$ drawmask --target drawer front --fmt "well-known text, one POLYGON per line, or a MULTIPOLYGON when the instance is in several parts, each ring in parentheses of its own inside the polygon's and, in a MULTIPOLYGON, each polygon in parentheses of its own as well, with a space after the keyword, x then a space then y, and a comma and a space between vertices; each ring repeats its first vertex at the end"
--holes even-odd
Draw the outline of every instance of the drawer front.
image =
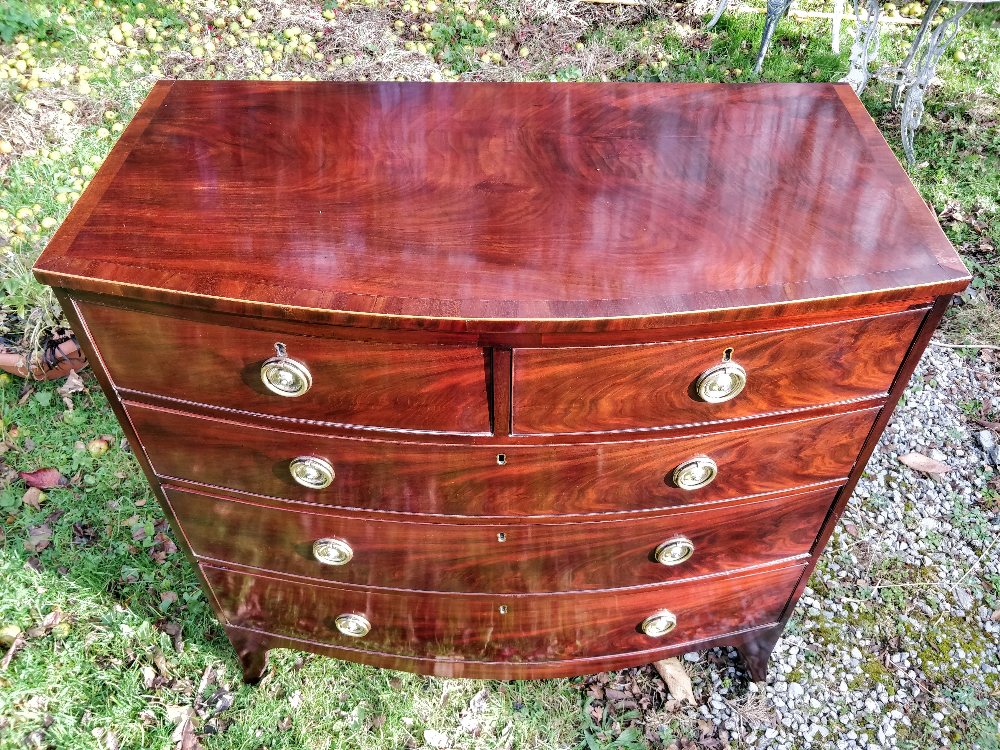
POLYGON ((579 348, 515 349, 513 357, 513 423, 516 434, 596 432, 661 427, 735 419, 880 395, 888 390, 925 314, 924 309, 866 319, 789 330, 659 344, 579 348), (699 397, 696 384, 702 373, 721 363, 727 351, 746 372, 746 386, 736 397, 720 403, 710 403, 699 397))
POLYGON ((848 474, 879 409, 700 436, 639 441, 552 445, 450 445, 333 437, 274 430, 130 403, 126 409, 157 474, 253 493, 332 506, 429 514, 496 516, 594 513, 663 508, 780 491, 844 478, 848 474), (682 490, 671 481, 675 469, 693 456, 708 455, 719 467, 715 481, 699 490, 682 490), (290 462, 298 456, 324 458, 335 473, 331 485, 319 490, 302 487, 291 478, 290 462))
POLYGON ((809 553, 836 492, 831 489, 723 508, 622 521, 571 523, 513 523, 488 525, 391 521, 223 498, 165 486, 164 491, 194 553, 201 557, 284 573, 356 585, 426 591, 528 593, 603 589, 647 585, 726 572, 809 553), (320 563, 314 552, 314 541, 336 539, 340 556, 320 563), (690 557, 682 562, 666 556, 667 565, 656 561, 656 550, 664 544, 666 553, 684 554, 690 544, 690 557))
POLYGON ((192 320, 79 302, 76 303, 113 382, 119 387, 246 412, 329 423, 398 429, 466 433, 489 433, 490 427, 488 399, 489 373, 483 350, 475 347, 434 345, 412 346, 284 334, 252 329, 253 321, 246 318, 246 327, 192 320), (261 365, 276 354, 275 343, 284 343, 288 357, 306 366, 313 384, 302 396, 290 397, 272 393, 262 384, 261 365))
POLYGON ((803 570, 803 566, 625 591, 518 596, 512 595, 438 594, 347 589, 288 581, 258 574, 250 575, 203 564, 202 569, 229 624, 347 648, 416 657, 473 661, 544 662, 636 652, 698 641, 777 622, 803 570), (640 625, 647 616, 667 608, 676 618, 676 627, 667 634, 654 638, 640 631, 640 625), (362 614, 370 624, 370 632, 362 638, 340 634, 335 619, 342 614, 362 614))

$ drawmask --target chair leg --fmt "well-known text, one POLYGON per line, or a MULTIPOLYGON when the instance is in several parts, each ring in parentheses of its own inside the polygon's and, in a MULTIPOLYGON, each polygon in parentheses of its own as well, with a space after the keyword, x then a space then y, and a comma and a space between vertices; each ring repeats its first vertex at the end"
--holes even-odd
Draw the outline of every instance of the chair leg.
POLYGON ((956 6, 953 13, 936 27, 931 34, 927 45, 920 55, 912 84, 907 88, 901 115, 901 137, 907 160, 912 165, 915 160, 913 141, 914 134, 921 121, 924 110, 924 94, 936 74, 937 64, 945 51, 958 34, 961 20, 972 7, 972 3, 964 2, 956 6))
POLYGON ((728 5, 728 0, 719 0, 718 6, 714 15, 705 28, 710 29, 714 27, 718 22, 726 9, 728 5))
POLYGON ((763 61, 772 38, 775 29, 779 21, 789 11, 791 4, 791 0, 767 0, 767 9, 765 25, 757 57, 753 71, 754 75, 759 75, 762 69, 763 61))
POLYGON ((866 87, 871 77, 870 68, 870 62, 877 55, 880 44, 879 23, 881 9, 880 0, 867 0, 867 17, 863 20, 858 8, 859 0, 853 0, 853 5, 855 20, 854 41, 851 48, 850 59, 850 71, 840 80, 849 84, 859 96, 866 87))

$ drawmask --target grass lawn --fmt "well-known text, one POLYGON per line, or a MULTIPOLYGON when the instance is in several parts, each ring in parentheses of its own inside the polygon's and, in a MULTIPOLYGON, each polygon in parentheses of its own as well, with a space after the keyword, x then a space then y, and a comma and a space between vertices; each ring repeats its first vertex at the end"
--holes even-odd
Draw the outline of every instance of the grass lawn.
MULTIPOLYGON (((647 747, 700 738, 706 730, 687 714, 648 714, 645 737, 620 717, 590 710, 582 680, 495 683, 425 678, 279 650, 271 653, 271 673, 257 689, 241 686, 235 659, 165 522, 94 379, 87 374, 79 391, 59 393, 59 384, 29 383, 0 374, 0 653, 16 640, 8 665, 0 666, 0 750, 19 748, 396 748, 430 746, 500 748, 647 747), (45 493, 29 492, 16 472, 54 467, 66 481, 45 493)), ((310 79, 748 81, 763 20, 760 14, 729 12, 710 33, 687 6, 660 5, 657 12, 631 5, 506 0, 445 2, 327 2, 67 0, 63 4, 5 0, 0 16, 0 337, 30 348, 59 316, 50 294, 31 279, 28 268, 87 183, 157 77, 310 79)), ((956 53, 944 56, 916 144, 917 161, 910 174, 975 274, 974 291, 946 320, 953 341, 1000 344, 1000 163, 1000 10, 985 8, 967 15, 956 53)), ((845 74, 850 24, 845 24, 844 54, 831 53, 829 21, 789 18, 780 25, 761 79, 781 81, 830 81, 845 74)), ((888 109, 888 87, 876 81, 862 99, 898 154, 898 115, 888 109)), ((882 44, 882 61, 899 60, 913 26, 888 26, 882 44)), ((711 661, 693 667, 696 689, 710 682, 711 661)), ((740 739, 714 736, 712 747, 743 747, 740 739)), ((966 698, 995 709, 998 696, 966 698)))

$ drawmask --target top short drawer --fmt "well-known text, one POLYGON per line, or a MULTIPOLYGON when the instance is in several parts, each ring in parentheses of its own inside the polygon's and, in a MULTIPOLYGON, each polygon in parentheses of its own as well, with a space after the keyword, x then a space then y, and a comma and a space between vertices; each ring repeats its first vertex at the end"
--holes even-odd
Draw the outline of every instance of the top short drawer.
POLYGON ((489 372, 483 350, 474 346, 393 344, 281 333, 255 328, 256 319, 202 317, 196 320, 77 301, 77 307, 116 387, 257 414, 337 424, 380 428, 470 434, 490 432, 488 397, 489 372), (276 343, 284 344, 287 357, 306 366, 312 383, 304 394, 293 397, 274 394, 263 385, 260 366, 276 354, 276 343))
POLYGON ((515 434, 557 434, 630 430, 716 422, 878 396, 888 390, 927 310, 921 309, 868 318, 783 330, 653 344, 538 349, 526 348, 514 350, 512 405, 515 434), (698 396, 697 384, 701 374, 728 359, 746 369, 746 384, 743 391, 727 402, 711 403, 698 396))

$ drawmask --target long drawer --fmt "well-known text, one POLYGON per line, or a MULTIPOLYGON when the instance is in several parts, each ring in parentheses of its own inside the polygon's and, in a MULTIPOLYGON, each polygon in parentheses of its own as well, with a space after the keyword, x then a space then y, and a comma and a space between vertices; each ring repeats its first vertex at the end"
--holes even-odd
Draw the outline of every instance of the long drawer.
POLYGON ((617 521, 558 523, 469 523, 384 520, 247 498, 226 498, 167 485, 163 490, 195 555, 207 559, 346 584, 425 591, 528 593, 603 589, 649 585, 763 565, 809 553, 836 492, 828 489, 720 508, 617 521))
POLYGON ((173 477, 252 493, 331 506, 416 513, 478 516, 554 515, 572 513, 601 513, 662 508, 763 494, 841 479, 848 474, 879 409, 871 409, 769 426, 695 436, 651 440, 551 445, 488 445, 409 443, 281 431, 128 402, 125 407, 156 472, 164 478, 173 477), (703 462, 707 456, 719 467, 714 481, 700 489, 684 490, 673 481, 677 469, 693 459, 703 462), (313 490, 297 483, 291 475, 291 464, 312 458, 323 458, 334 475, 330 486, 313 490))
POLYGON ((255 329, 255 320, 214 316, 198 320, 148 313, 85 302, 76 303, 112 380, 118 387, 240 411, 319 422, 398 429, 462 433, 487 433, 491 430, 488 396, 490 373, 483 350, 475 346, 390 344, 278 333, 255 329), (287 359, 306 369, 278 370, 278 375, 290 373, 293 384, 307 377, 310 387, 299 396, 284 396, 268 390, 262 379, 262 364, 277 355, 276 344, 282 344, 287 359))
POLYGON ((637 652, 698 641, 777 622, 804 568, 800 565, 751 574, 726 576, 624 591, 535 595, 437 594, 351 589, 289 581, 261 574, 248 574, 206 564, 201 567, 228 624, 353 649, 424 658, 468 661, 545 662, 637 652), (640 627, 645 619, 666 609, 677 620, 674 629, 657 637, 645 634, 640 627), (365 637, 345 635, 337 627, 337 617, 348 616, 345 626, 358 627, 360 614, 371 628, 365 637))
POLYGON ((515 349, 513 356, 512 408, 514 433, 526 434, 593 432, 637 429, 716 422, 876 396, 886 392, 927 311, 922 309, 874 317, 794 329, 665 343, 595 347, 515 349), (725 358, 745 369, 745 388, 730 400, 719 402, 706 401, 698 392, 699 376, 722 363, 725 358))

